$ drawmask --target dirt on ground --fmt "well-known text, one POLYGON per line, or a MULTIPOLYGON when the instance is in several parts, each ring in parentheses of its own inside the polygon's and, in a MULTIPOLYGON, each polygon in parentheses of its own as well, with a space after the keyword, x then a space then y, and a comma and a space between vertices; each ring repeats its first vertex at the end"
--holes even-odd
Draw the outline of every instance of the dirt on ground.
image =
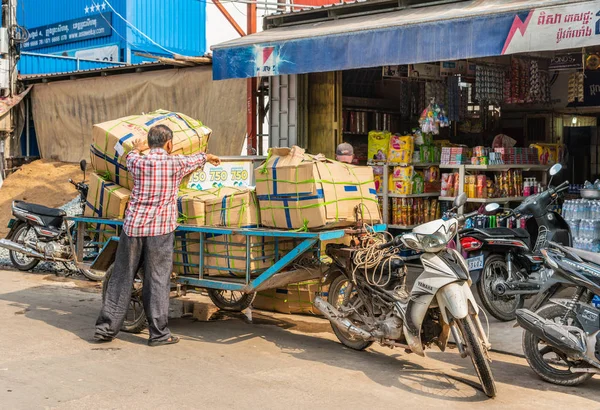
POLYGON ((19 170, 8 176, 0 189, 0 236, 5 236, 8 232, 7 224, 12 214, 11 209, 12 200, 21 200, 51 207, 58 207, 68 202, 77 196, 77 190, 68 182, 69 178, 79 182, 83 176, 78 164, 67 163, 44 160, 37 160, 23 166, 19 170))

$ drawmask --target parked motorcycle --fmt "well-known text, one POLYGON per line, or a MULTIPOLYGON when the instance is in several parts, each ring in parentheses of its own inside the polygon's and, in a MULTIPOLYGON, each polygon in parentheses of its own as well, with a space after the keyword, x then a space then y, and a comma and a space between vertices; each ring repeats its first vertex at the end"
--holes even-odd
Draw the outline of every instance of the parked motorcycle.
MULTIPOLYGON (((450 215, 467 201, 464 194, 457 198, 452 209, 441 219, 418 226, 412 232, 396 237, 389 241, 377 243, 374 234, 361 239, 361 246, 349 247, 339 244, 327 244, 326 253, 334 260, 327 275, 331 282, 327 301, 319 297, 315 298, 314 305, 330 320, 333 330, 341 343, 353 349, 363 350, 375 342, 391 347, 401 347, 424 357, 424 349, 435 343, 444 352, 451 333, 462 358, 470 356, 486 396, 493 397, 497 394, 491 369, 488 351, 491 347, 478 316, 479 309, 470 288, 471 282, 466 262, 459 252, 447 246, 467 218, 478 212, 462 216, 450 215), (397 251, 401 245, 422 252, 421 260, 424 269, 409 293, 406 288, 406 268, 397 251)), ((487 210, 492 211, 499 206, 495 204, 487 206, 487 210)))
MULTIPOLYGON (((552 272, 544 267, 540 250, 547 245, 548 241, 554 241, 569 246, 573 245, 569 226, 559 213, 551 211, 550 207, 560 194, 568 189, 568 180, 554 188, 549 186, 548 190, 528 197, 505 217, 527 215, 533 216, 527 220, 526 229, 511 229, 503 227, 479 229, 472 228, 461 231, 460 240, 462 250, 468 253, 467 261, 470 269, 474 274, 478 292, 483 306, 492 316, 501 321, 510 321, 516 318, 516 310, 523 307, 525 299, 539 293, 542 285, 547 281, 552 272)), ((550 168, 550 176, 556 175, 562 168, 559 163, 550 168)))
MULTIPOLYGON (((76 235, 68 230, 74 229, 74 224, 65 221, 66 214, 64 210, 46 207, 41 205, 19 201, 13 201, 12 206, 13 217, 9 222, 10 231, 5 239, 0 239, 0 247, 8 249, 12 264, 19 270, 28 271, 34 268, 41 261, 46 261, 67 263, 75 261, 75 245, 76 235)), ((77 183, 70 179, 69 182, 74 185, 79 193, 82 215, 84 210, 89 186, 85 182, 86 160, 80 161, 80 167, 84 174, 84 180, 77 183)), ((87 269, 79 269, 81 273, 91 280, 98 281, 102 280, 103 273, 87 269)), ((91 242, 90 238, 85 238, 84 250, 89 258, 94 247, 86 243, 91 242)))
MULTIPOLYGON (((561 385, 577 385, 588 380, 595 374, 600 374, 600 311, 591 303, 594 295, 600 295, 600 254, 575 249, 550 242, 549 247, 541 251, 548 267, 554 270, 554 275, 562 279, 562 286, 566 281, 576 288, 572 299, 551 299, 535 312, 525 309, 519 309, 516 313, 518 324, 524 328, 523 341, 523 350, 530 367, 543 379, 551 383, 561 385)), ((548 295, 544 295, 541 300, 557 291, 558 287, 554 284, 548 290, 548 295)))

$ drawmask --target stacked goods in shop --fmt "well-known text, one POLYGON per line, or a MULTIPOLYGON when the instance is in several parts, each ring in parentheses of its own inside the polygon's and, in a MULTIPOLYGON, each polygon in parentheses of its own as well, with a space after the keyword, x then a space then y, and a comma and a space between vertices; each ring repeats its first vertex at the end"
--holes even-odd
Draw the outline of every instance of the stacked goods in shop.
POLYGON ((117 184, 129 189, 133 189, 133 179, 126 168, 126 155, 133 147, 132 143, 137 139, 146 139, 148 130, 153 126, 161 124, 168 126, 173 132, 173 154, 181 154, 188 155, 206 151, 211 131, 200 122, 180 113, 160 110, 146 114, 126 117, 94 125, 92 134, 91 161, 94 170, 101 175, 106 175, 109 179, 117 184))
POLYGON ((499 190, 502 197, 507 197, 523 196, 523 179, 521 170, 509 170, 507 171, 499 172, 495 174, 495 182, 496 186, 499 190))
POLYGON ((533 153, 529 155, 535 155, 537 161, 535 162, 545 165, 552 165, 556 163, 561 163, 564 159, 565 146, 561 144, 535 143, 530 145, 533 153))
POLYGON ((454 165, 467 164, 471 162, 472 153, 470 148, 464 147, 441 147, 441 164, 450 165, 454 165))
POLYGON ((395 163, 408 164, 412 162, 413 155, 414 151, 414 137, 411 135, 401 135, 395 134, 390 137, 390 140, 388 154, 388 163, 395 163))
POLYGON ((384 171, 383 166, 373 166, 374 180, 375 188, 377 193, 383 193, 383 177, 384 171))
POLYGON ((584 101, 584 81, 585 77, 583 72, 579 71, 573 73, 569 75, 568 88, 568 102, 571 103, 577 102, 582 104, 584 101))
POLYGON ((459 191, 459 173, 443 173, 441 176, 441 187, 440 196, 445 197, 452 197, 456 196, 459 191))
POLYGON ((373 171, 371 167, 354 166, 327 159, 321 155, 317 156, 306 154, 302 148, 295 146, 291 148, 274 148, 270 149, 268 158, 262 165, 255 169, 256 191, 258 198, 262 225, 273 228, 298 229, 343 226, 348 226, 356 223, 356 210, 360 220, 369 223, 377 223, 381 220, 375 188, 373 171))
POLYGON ((388 189, 390 193, 402 195, 408 195, 412 194, 413 185, 414 167, 412 166, 394 166, 392 172, 389 176, 388 189))
POLYGON ((390 141, 391 137, 391 133, 387 131, 370 131, 368 134, 368 159, 371 160, 382 161, 386 161, 388 157, 390 141))
POLYGON ((328 285, 322 285, 319 280, 312 280, 288 285, 284 288, 279 288, 258 292, 253 302, 253 308, 289 314, 306 314, 323 315, 313 304, 315 297, 319 296, 327 298, 328 285))
POLYGON ((422 224, 439 218, 441 214, 439 203, 437 199, 409 198, 392 198, 392 207, 391 220, 394 225, 410 226, 422 224))
MULTIPOLYGON (((130 191, 110 181, 93 172, 89 179, 88 186, 89 186, 84 216, 113 219, 123 219, 125 214, 126 207, 131 193, 130 191)), ((97 234, 95 240, 103 242, 109 238, 118 234, 115 226, 101 224, 97 224, 93 229, 97 234)))
POLYGON ((501 158, 503 164, 538 164, 539 162, 538 155, 534 147, 529 148, 515 147, 509 148, 494 148, 494 152, 500 154, 501 158))
POLYGON ((439 167, 435 166, 430 166, 432 167, 427 168, 423 171, 424 175, 424 193, 431 193, 440 192, 441 185, 440 176, 440 171, 439 167))
MULTIPOLYGON (((186 225, 245 228, 257 228, 260 224, 260 214, 256 197, 251 188, 222 187, 200 191, 182 190, 178 197, 179 222, 186 225)), ((215 233, 206 236, 204 250, 204 274, 219 276, 245 276, 246 260, 246 247, 250 248, 251 259, 250 263, 251 273, 255 275, 273 264, 290 247, 290 243, 271 238, 250 236, 248 244, 246 240, 247 236, 239 234, 229 235, 215 233)), ((174 260, 174 271, 179 274, 190 275, 198 275, 199 269, 200 233, 180 231, 176 232, 174 260)))
POLYGON ((550 83, 548 73, 540 68, 538 60, 532 59, 531 60, 518 58, 512 58, 509 73, 505 76, 504 83, 504 102, 508 104, 535 103, 546 103, 550 102, 550 83))

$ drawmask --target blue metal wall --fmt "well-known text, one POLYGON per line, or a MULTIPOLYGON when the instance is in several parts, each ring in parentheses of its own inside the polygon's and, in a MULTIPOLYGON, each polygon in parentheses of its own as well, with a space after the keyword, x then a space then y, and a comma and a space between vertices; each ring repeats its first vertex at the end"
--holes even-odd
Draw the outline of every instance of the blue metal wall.
MULTIPOLYGON (((206 51, 206 0, 109 0, 114 10, 112 22, 112 32, 110 36, 35 49, 24 50, 44 54, 58 54, 71 51, 117 44, 120 50, 120 61, 126 61, 129 55, 131 64, 149 60, 134 55, 135 51, 166 55, 167 52, 154 45, 129 26, 117 13, 163 47, 173 52, 186 55, 203 55, 206 51), (129 54, 127 49, 133 50, 129 54)), ((94 4, 101 6, 101 10, 111 11, 107 4, 102 8, 104 0, 63 0, 59 1, 41 0, 20 0, 17 13, 18 23, 29 29, 46 25, 84 17, 99 13, 94 9, 93 13, 89 9, 94 4), (88 14, 84 13, 88 7, 88 14)), ((27 68, 23 65, 28 59, 32 64, 34 59, 25 58, 19 66, 22 73, 31 73, 32 67, 27 68)), ((37 72, 48 72, 52 68, 40 67, 37 72)))
POLYGON ((118 64, 102 61, 79 60, 73 57, 51 56, 41 54, 22 52, 18 65, 20 74, 24 75, 33 74, 46 74, 68 72, 83 70, 88 70, 116 66, 121 64, 118 64))

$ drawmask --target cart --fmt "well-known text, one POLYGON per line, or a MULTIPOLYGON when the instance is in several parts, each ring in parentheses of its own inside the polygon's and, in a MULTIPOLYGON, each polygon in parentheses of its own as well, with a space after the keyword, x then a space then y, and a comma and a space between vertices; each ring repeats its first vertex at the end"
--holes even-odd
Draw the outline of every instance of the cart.
MULTIPOLYGON (((191 292, 206 290, 213 303, 220 309, 231 311, 241 311, 250 306, 257 292, 303 281, 322 278, 325 274, 329 265, 321 261, 321 243, 342 238, 348 234, 357 235, 365 230, 361 227, 357 227, 309 232, 256 228, 204 227, 180 225, 175 232, 176 239, 182 246, 176 246, 175 253, 181 255, 181 262, 173 263, 183 273, 173 277, 171 283, 172 296, 176 297, 191 292), (242 239, 238 243, 229 245, 239 247, 237 253, 243 248, 242 256, 228 256, 239 267, 207 265, 212 255, 205 247, 229 235, 242 239), (267 257, 253 252, 254 244, 268 241, 274 254, 269 257, 275 262, 269 266, 258 263, 267 257), (224 274, 216 276, 204 275, 206 268, 224 274)), ((78 238, 71 239, 77 267, 106 273, 104 278, 103 295, 111 275, 123 221, 91 217, 70 217, 76 225, 74 231, 78 238), (88 238, 85 249, 82 238, 88 238)), ((140 267, 132 291, 132 296, 123 330, 133 332, 141 331, 145 324, 142 300, 143 272, 140 267)), ((386 225, 380 224, 370 227, 375 232, 385 231, 386 225)))

